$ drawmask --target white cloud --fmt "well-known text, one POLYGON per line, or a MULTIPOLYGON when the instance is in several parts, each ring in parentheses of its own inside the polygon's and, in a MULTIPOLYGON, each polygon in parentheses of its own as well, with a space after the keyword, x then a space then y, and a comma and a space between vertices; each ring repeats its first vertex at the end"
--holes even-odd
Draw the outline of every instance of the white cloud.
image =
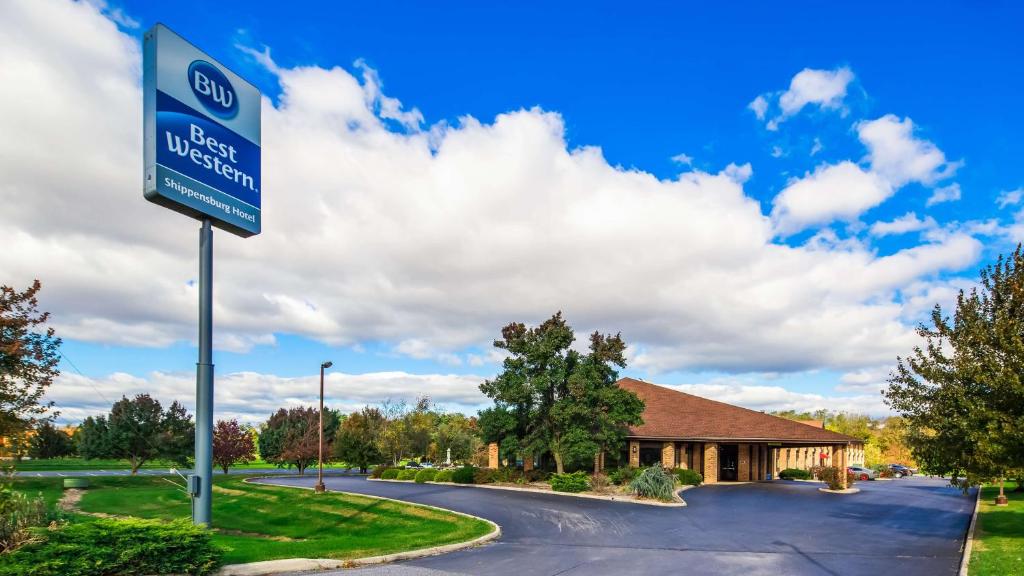
POLYGON ((672 157, 671 160, 676 163, 682 165, 687 166, 692 165, 693 161, 692 157, 684 153, 680 153, 672 157))
MULTIPOLYGON (((718 174, 692 170, 672 180, 610 165, 597 147, 568 148, 561 116, 538 109, 510 111, 485 122, 471 117, 426 129, 418 112, 383 94, 379 78, 367 68, 277 67, 266 50, 256 53, 281 84, 279 103, 263 100, 264 233, 249 239, 216 234, 215 322, 218 344, 238 351, 287 333, 345 346, 380 341, 397 353, 476 365, 465 349, 484 350, 508 321, 536 322, 561 308, 581 335, 591 330, 618 331, 636 348, 636 365, 654 372, 704 366, 732 370, 791 370, 833 365, 848 369, 887 362, 917 341, 895 298, 901 286, 972 264, 981 249, 976 240, 959 233, 882 258, 856 242, 827 241, 795 247, 773 242, 773 224, 787 230, 834 217, 847 219, 889 196, 888 184, 850 162, 822 168, 786 188, 769 218, 743 187, 753 173, 750 164, 731 164, 718 174)), ((137 42, 87 4, 40 0, 0 3, 0 158, 0 266, 6 283, 24 286, 37 276, 44 282, 43 302, 62 336, 96 342, 159 346, 195 337, 196 222, 144 201, 139 193, 141 116, 140 57, 137 42)))
POLYGON ((1008 191, 1004 191, 1000 193, 997 199, 997 203, 1000 209, 1002 209, 1008 206, 1019 204, 1024 194, 1024 188, 1020 188, 1008 191))
POLYGON ((871 165, 871 169, 888 180, 894 187, 898 188, 910 182, 919 182, 926 185, 931 185, 950 176, 962 165, 958 162, 947 162, 944 153, 930 141, 918 139, 914 135, 914 125, 910 117, 900 120, 896 115, 889 114, 875 120, 859 122, 856 126, 859 138, 868 149, 867 159, 871 165))
POLYGON ((767 112, 773 101, 777 102, 779 113, 767 121, 766 126, 768 130, 776 131, 780 123, 800 112, 805 106, 814 105, 822 109, 842 109, 848 86, 854 78, 852 71, 846 66, 832 70, 823 70, 806 68, 798 73, 792 78, 788 89, 779 93, 768 93, 760 95, 747 106, 755 112, 758 119, 764 121, 767 117, 767 112))
POLYGON ((864 211, 880 204, 894 193, 892 186, 883 179, 851 162, 845 161, 834 165, 823 165, 800 179, 794 180, 773 200, 772 220, 778 233, 784 236, 792 234, 816 224, 825 224, 837 219, 854 220, 864 211))
POLYGON ((819 138, 814 138, 812 146, 810 150, 810 156, 814 156, 818 153, 824 149, 823 145, 819 138))
POLYGON ((778 386, 753 385, 734 381, 727 380, 708 383, 669 386, 683 392, 764 412, 791 410, 799 412, 812 412, 821 409, 871 414, 876 416, 887 415, 891 413, 878 393, 869 393, 853 396, 827 396, 822 394, 794 392, 778 386))
POLYGON ((939 187, 934 189, 932 194, 928 199, 925 206, 930 206, 941 203, 955 201, 959 200, 961 197, 961 189, 959 183, 954 183, 947 186, 939 187))
POLYGON ((872 236, 881 237, 889 235, 897 235, 930 229, 934 228, 938 226, 937 222, 930 216, 922 220, 917 217, 915 212, 909 212, 891 221, 878 221, 871 225, 870 232, 872 236))
POLYGON ((888 387, 888 380, 890 373, 894 368, 894 366, 887 365, 878 367, 866 368, 845 373, 840 377, 840 384, 835 387, 837 391, 844 392, 877 393, 888 387))
MULTIPOLYGON (((478 388, 483 378, 471 375, 431 374, 418 375, 401 372, 383 372, 352 374, 330 371, 325 375, 325 405, 348 412, 357 410, 367 405, 378 405, 387 400, 412 402, 426 393, 435 402, 449 410, 473 413, 488 401, 478 388)), ((143 378, 117 372, 98 379, 70 373, 63 373, 49 390, 48 399, 53 400, 60 411, 59 422, 77 423, 88 416, 108 413, 112 404, 123 396, 132 397, 138 394, 148 393, 166 405, 177 399, 194 415, 195 387, 195 374, 154 372, 143 378)), ((287 377, 251 372, 238 372, 216 377, 214 388, 215 419, 237 418, 244 423, 257 424, 264 421, 279 407, 317 406, 319 401, 319 374, 297 377, 287 377)))

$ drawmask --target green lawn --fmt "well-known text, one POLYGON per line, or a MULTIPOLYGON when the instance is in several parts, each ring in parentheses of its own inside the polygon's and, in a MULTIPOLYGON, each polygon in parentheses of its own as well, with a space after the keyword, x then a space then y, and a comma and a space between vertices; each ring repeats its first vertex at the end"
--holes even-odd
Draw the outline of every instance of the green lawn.
POLYGON ((993 500, 998 493, 998 486, 987 486, 983 488, 975 532, 975 542, 972 549, 969 570, 970 576, 999 576, 1024 575, 1024 493, 1009 492, 1016 487, 1015 483, 1007 482, 1005 488, 1010 504, 1005 507, 996 507, 993 500))
MULTIPOLYGON (((309 490, 246 484, 238 477, 216 477, 214 489, 214 542, 225 549, 224 562, 229 564, 295 557, 344 559, 362 557, 465 541, 488 533, 492 527, 484 522, 432 509, 341 493, 316 494, 309 490)), ((159 477, 96 477, 80 502, 82 511, 163 519, 190 517, 189 497, 159 477)), ((53 495, 59 489, 61 478, 16 479, 16 488, 53 495)))
MULTIPOLYGON (((131 469, 127 460, 110 460, 106 459, 86 460, 79 458, 57 458, 55 459, 33 460, 23 460, 15 464, 15 469, 20 472, 45 471, 78 471, 131 469)), ((230 468, 234 469, 269 469, 276 468, 275 464, 258 460, 247 464, 238 464, 230 468)), ((159 469, 180 468, 180 466, 169 462, 157 461, 144 463, 142 469, 159 469)), ((346 463, 325 463, 325 468, 348 468, 346 463)), ((215 472, 220 472, 219 468, 215 466, 215 472)), ((316 467, 314 466, 309 469, 315 471, 316 467)))

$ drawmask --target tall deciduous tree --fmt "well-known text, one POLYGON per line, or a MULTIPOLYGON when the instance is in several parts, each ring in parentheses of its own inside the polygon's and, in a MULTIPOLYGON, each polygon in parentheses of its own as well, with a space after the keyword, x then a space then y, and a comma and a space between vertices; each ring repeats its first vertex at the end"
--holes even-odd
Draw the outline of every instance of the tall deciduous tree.
POLYGON ((29 288, 20 292, 8 286, 0 286, 0 437, 9 437, 21 434, 30 429, 39 419, 44 417, 53 405, 43 401, 44 394, 59 373, 58 368, 60 339, 56 337, 53 327, 43 328, 49 317, 49 313, 39 311, 37 296, 42 287, 37 279, 29 288))
POLYGON ((186 467, 194 451, 194 424, 185 409, 176 401, 165 411, 161 408, 160 402, 146 394, 141 394, 132 399, 124 398, 114 403, 108 416, 87 417, 80 430, 79 452, 85 458, 123 458, 129 461, 133 476, 145 462, 157 459, 164 459, 186 467))
POLYGON ((584 355, 570 347, 575 339, 574 332, 559 312, 535 328, 527 328, 523 323, 512 323, 502 329, 502 338, 493 344, 509 353, 498 376, 481 384, 481 391, 495 402, 495 410, 481 414, 481 423, 486 435, 504 434, 503 447, 515 444, 520 451, 532 454, 551 453, 559 473, 563 472, 567 460, 592 459, 596 462, 601 450, 618 448, 629 424, 639 424, 644 405, 633 393, 616 388, 617 367, 625 367, 624 343, 619 335, 592 334, 589 352, 584 355))
POLYGON ((216 424, 213 436, 213 460, 227 474, 231 465, 238 463, 248 463, 256 458, 256 448, 251 429, 240 425, 237 419, 226 420, 219 420, 216 424))
POLYGON ((965 491, 971 485, 1003 477, 1024 466, 1024 292, 1024 253, 1019 245, 1012 255, 982 270, 980 287, 959 294, 953 318, 949 319, 938 305, 932 310, 932 327, 920 326, 917 333, 925 340, 908 358, 900 358, 885 395, 890 405, 902 415, 906 424, 908 441, 918 462, 933 473, 951 475, 965 491))
POLYGON ((349 415, 340 425, 334 445, 334 456, 350 465, 358 466, 361 472, 366 472, 369 466, 379 463, 384 458, 378 447, 377 441, 384 424, 384 416, 378 408, 366 407, 360 412, 355 412, 349 415))
MULTIPOLYGON (((301 476, 309 465, 318 462, 319 452, 319 410, 309 407, 299 407, 287 409, 281 408, 262 425, 259 437, 259 451, 264 460, 282 466, 295 466, 301 476)), ((332 447, 339 424, 339 416, 336 411, 325 409, 323 422, 324 428, 324 459, 328 460, 332 452, 332 447)))

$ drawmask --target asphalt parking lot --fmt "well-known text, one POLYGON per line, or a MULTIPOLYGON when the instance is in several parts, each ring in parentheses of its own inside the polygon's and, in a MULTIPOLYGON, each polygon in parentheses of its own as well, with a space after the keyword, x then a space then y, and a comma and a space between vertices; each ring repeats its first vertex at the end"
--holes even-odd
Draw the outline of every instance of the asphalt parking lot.
MULTIPOLYGON (((370 569, 337 571, 333 574, 388 575, 484 574, 500 576, 555 575, 691 574, 696 575, 876 575, 882 573, 906 575, 956 575, 963 540, 973 507, 975 494, 965 496, 941 479, 914 478, 858 483, 862 491, 854 496, 819 493, 817 483, 785 482, 705 486, 682 493, 689 505, 684 508, 667 508, 539 494, 423 484, 375 482, 353 477, 326 478, 328 489, 362 493, 439 506, 491 519, 502 527, 502 537, 495 543, 459 552, 370 569)), ((313 486, 315 477, 266 479, 279 484, 313 486)))

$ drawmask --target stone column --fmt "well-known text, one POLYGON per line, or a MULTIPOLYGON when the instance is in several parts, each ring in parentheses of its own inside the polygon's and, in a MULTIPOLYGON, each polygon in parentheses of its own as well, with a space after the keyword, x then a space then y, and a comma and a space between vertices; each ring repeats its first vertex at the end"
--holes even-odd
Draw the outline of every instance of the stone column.
POLYGON ((704 446, 704 465, 703 476, 705 484, 710 484, 717 483, 718 479, 718 445, 715 443, 706 443, 704 446))
POLYGON ((843 445, 838 445, 835 449, 835 458, 836 462, 835 464, 839 470, 841 489, 847 489, 847 478, 846 469, 847 465, 846 460, 846 447, 843 445))
POLYGON ((674 442, 663 442, 661 457, 661 461, 662 467, 668 470, 675 468, 675 447, 674 442))
POLYGON ((738 458, 737 481, 749 481, 751 472, 750 449, 750 444, 738 444, 738 458))
POLYGON ((769 448, 769 462, 771 469, 772 477, 773 481, 778 479, 779 467, 779 459, 781 458, 782 448, 769 448))
POLYGON ((631 440, 629 443, 629 466, 633 468, 639 468, 639 442, 631 440))
POLYGON ((499 468, 499 451, 497 442, 493 442, 488 445, 488 468, 493 469, 499 468))
POLYGON ((752 481, 759 481, 763 478, 760 471, 760 457, 761 445, 752 445, 753 449, 752 452, 751 469, 752 481))
POLYGON ((522 459, 523 457, 523 469, 524 473, 532 470, 534 466, 532 454, 523 454, 522 459))

